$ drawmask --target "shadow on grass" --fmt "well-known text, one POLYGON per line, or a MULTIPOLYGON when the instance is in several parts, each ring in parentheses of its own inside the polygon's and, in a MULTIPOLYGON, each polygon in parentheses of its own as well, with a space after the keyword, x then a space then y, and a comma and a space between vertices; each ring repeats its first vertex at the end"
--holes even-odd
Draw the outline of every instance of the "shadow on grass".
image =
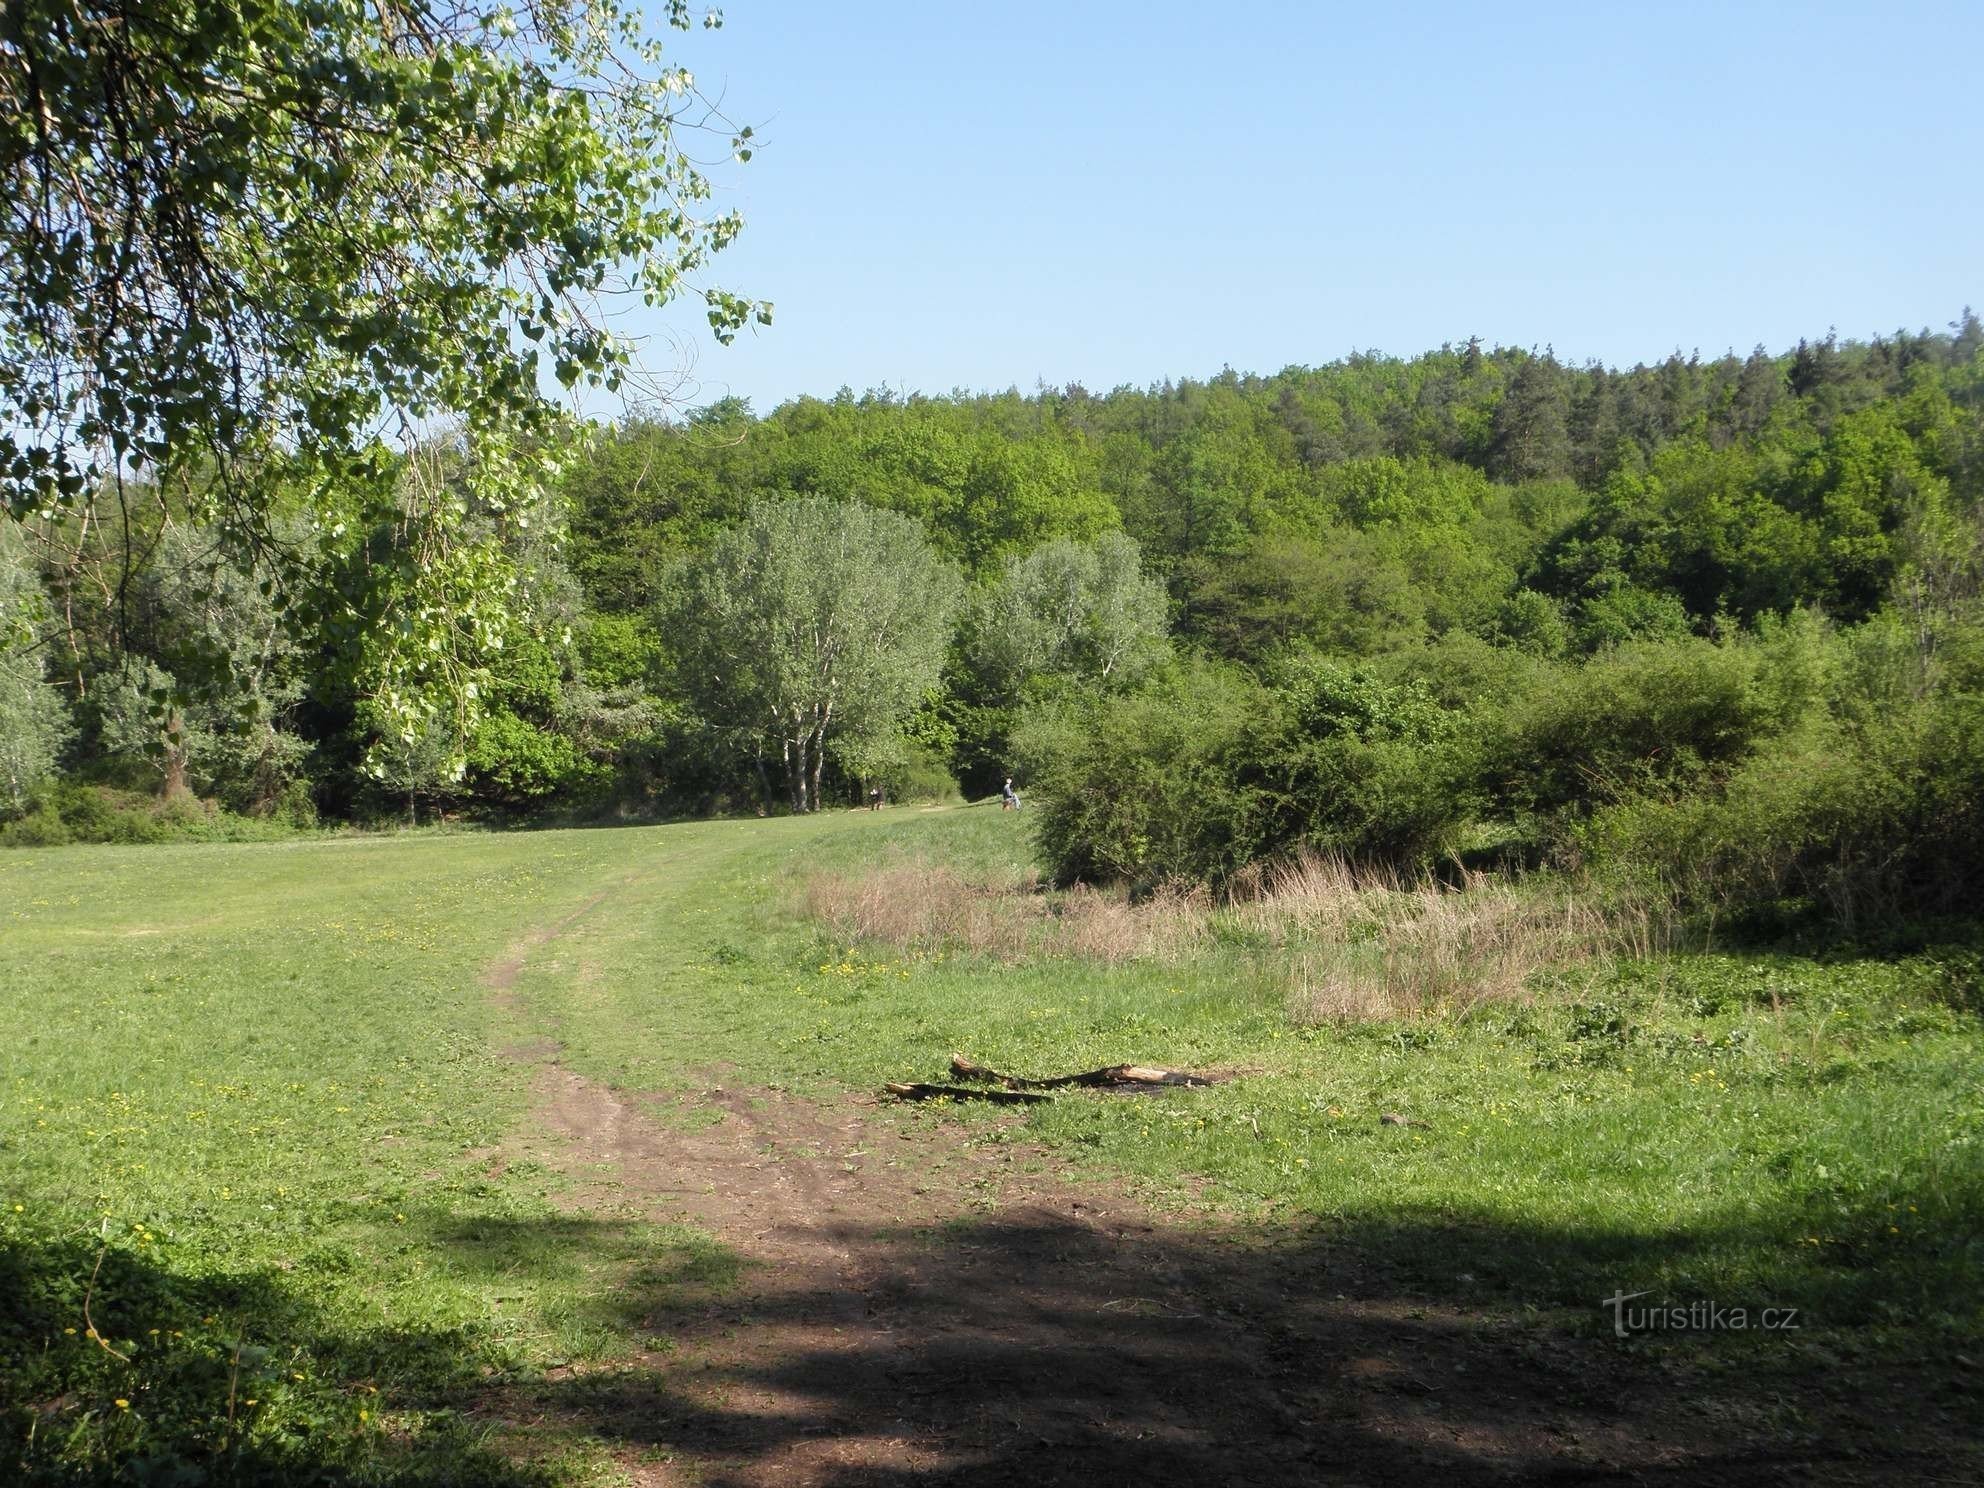
MULTIPOLYGON (((95 1483, 190 1485, 484 1484, 491 1488, 544 1488, 557 1479, 540 1465, 494 1450, 487 1429, 445 1410, 398 1414, 408 1400, 460 1395, 488 1379, 491 1341, 478 1326, 366 1325, 363 1307, 336 1304, 309 1265, 232 1270, 198 1258, 174 1265, 123 1240, 105 1250, 92 1235, 28 1236, 0 1235, 0 1483, 24 1485, 95 1483)), ((566 1242, 585 1246, 591 1237, 568 1234, 566 1242)))
POLYGON ((1982 1381, 1951 1354, 1975 1329, 1980 1254, 1964 1236, 1945 1237, 1927 1258, 1840 1251, 1758 1271, 1757 1291, 1729 1297, 1671 1285, 1621 1306, 1624 1340, 1602 1299, 1780 1247, 1772 1226, 1670 1234, 1555 1230, 1415 1216, 1244 1235, 1117 1226, 1077 1211, 1030 1210, 936 1226, 841 1226, 797 1232, 737 1289, 703 1291, 690 1271, 658 1271, 603 1298, 621 1332, 667 1345, 635 1364, 477 1392, 471 1408, 492 1418, 553 1420, 618 1445, 628 1458, 695 1462, 704 1482, 941 1485, 1163 1480, 1181 1483, 1618 1481, 1712 1483, 1976 1480, 1982 1381), (1765 1306, 1781 1324, 1795 1308, 1797 1328, 1761 1329, 1765 1306), (1650 1308, 1721 1308, 1653 1319, 1650 1308))
POLYGON ((308 1279, 283 1272, 174 1274, 141 1255, 113 1250, 97 1280, 93 1316, 113 1340, 184 1330, 183 1343, 140 1351, 128 1369, 62 1329, 75 1324, 96 1252, 88 1241, 0 1244, 1 1479, 11 1482, 464 1483, 516 1488, 561 1480, 555 1443, 591 1437, 628 1464, 686 1460, 701 1483, 926 1484, 1421 1482, 1978 1481, 1984 1378, 1957 1357, 1976 1340, 1980 1245, 1974 1228, 1883 1251, 1877 1244, 1783 1260, 1784 1223, 1671 1233, 1560 1229, 1411 1214, 1261 1231, 1154 1229, 1068 1203, 935 1224, 799 1226, 772 1236, 758 1264, 691 1232, 591 1219, 426 1217, 432 1263, 466 1279, 543 1286, 634 1355, 621 1364, 494 1371, 487 1327, 359 1326, 312 1303, 308 1279), (1621 1340, 1604 1297, 1645 1289, 1630 1307, 1744 1306, 1752 1322, 1743 1332, 1636 1326, 1621 1340), (1746 1296, 1689 1291, 1688 1276, 1743 1276, 1746 1256, 1756 1289, 1746 1296), (229 1390, 262 1401, 252 1429, 223 1430, 229 1390), (414 1424, 384 1433, 357 1420, 366 1404, 414 1424), (1765 1307, 1798 1310, 1798 1329, 1758 1330, 1765 1307), (289 1358, 305 1356, 314 1382, 285 1381, 289 1358), (231 1347, 244 1338, 253 1354, 242 1386, 231 1347), (144 1432, 111 1402, 112 1392, 134 1400, 144 1432))

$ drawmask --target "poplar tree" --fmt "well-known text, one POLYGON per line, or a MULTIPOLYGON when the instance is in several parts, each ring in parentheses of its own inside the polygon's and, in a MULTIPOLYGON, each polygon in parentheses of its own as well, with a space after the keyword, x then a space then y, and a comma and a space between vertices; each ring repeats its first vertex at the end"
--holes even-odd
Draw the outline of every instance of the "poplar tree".
POLYGON ((876 736, 900 725, 939 681, 962 591, 961 579, 926 540, 918 523, 895 512, 816 498, 756 503, 745 521, 721 534, 704 556, 683 572, 660 622, 677 653, 681 684, 711 721, 730 730, 761 759, 768 752, 781 760, 790 807, 799 813, 819 808, 825 745, 842 734, 876 736))

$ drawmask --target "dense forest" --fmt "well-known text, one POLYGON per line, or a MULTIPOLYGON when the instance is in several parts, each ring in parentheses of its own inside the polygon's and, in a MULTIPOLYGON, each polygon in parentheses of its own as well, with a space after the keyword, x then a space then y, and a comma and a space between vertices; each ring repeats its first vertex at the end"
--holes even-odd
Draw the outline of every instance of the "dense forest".
MULTIPOLYGON (((1407 360, 1361 353, 1330 365, 1094 393, 1080 387, 938 397, 844 390, 759 414, 739 399, 598 431, 552 462, 539 503, 462 501, 510 560, 525 627, 490 636, 462 690, 473 705, 415 728, 383 715, 352 680, 360 635, 284 608, 279 587, 203 545, 197 472, 151 488, 134 524, 78 530, 72 517, 0 525, 0 834, 13 843, 274 831, 330 820, 579 819, 820 808, 883 790, 892 800, 986 793, 1016 776, 1051 862, 1065 879, 1234 883, 1259 863, 1305 846, 1404 865, 1473 864, 1604 868, 1706 907, 1818 907, 1842 917, 1961 908, 1984 838, 1984 326, 1968 311, 1951 329, 1612 369, 1472 341, 1407 360)), ((299 518, 281 537, 299 550, 326 538, 299 518)), ((385 533, 358 560, 396 560, 385 533)))

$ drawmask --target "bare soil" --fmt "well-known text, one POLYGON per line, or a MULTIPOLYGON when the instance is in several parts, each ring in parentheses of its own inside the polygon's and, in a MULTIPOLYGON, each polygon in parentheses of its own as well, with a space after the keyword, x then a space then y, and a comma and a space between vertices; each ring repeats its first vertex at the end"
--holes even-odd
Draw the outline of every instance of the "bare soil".
MULTIPOLYGON (((486 1418, 583 1430, 609 1442, 636 1483, 728 1485, 1233 1483, 1780 1482, 1936 1481, 1936 1464, 1864 1456, 1760 1408, 1754 1396, 1719 1398, 1658 1361, 1514 1310, 1417 1296, 1393 1282, 1381 1257, 1317 1234, 1213 1226, 1151 1211, 1124 1190, 1080 1177, 1050 1154, 928 1110, 885 1107, 861 1095, 819 1104, 773 1088, 740 1089, 712 1070, 693 1094, 668 1096, 609 1090, 562 1065, 556 1043, 534 1039, 509 1051, 534 1066, 535 1112, 498 1160, 536 1159, 570 1178, 563 1200, 576 1214, 692 1223, 743 1258, 741 1281, 712 1285, 652 1278, 628 1283, 623 1324, 644 1351, 624 1367, 555 1373, 545 1384, 480 1402, 486 1418)), ((498 996, 514 981, 522 950, 487 978, 498 996)))

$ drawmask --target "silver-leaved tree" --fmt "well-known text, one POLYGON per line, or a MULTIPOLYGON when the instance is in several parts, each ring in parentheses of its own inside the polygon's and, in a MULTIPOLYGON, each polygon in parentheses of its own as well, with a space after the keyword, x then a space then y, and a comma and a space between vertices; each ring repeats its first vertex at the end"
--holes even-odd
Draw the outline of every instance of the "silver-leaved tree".
POLYGON ((1001 697, 1016 701, 1031 680, 1061 676, 1087 686, 1130 685, 1170 655, 1164 585, 1143 571, 1139 546, 1122 533, 1108 533, 1088 544, 1060 538, 1007 561, 999 579, 979 595, 972 621, 971 656, 989 686, 1001 697))
POLYGON ((825 747, 835 737, 883 736, 899 725, 938 682, 963 590, 959 574, 934 551, 913 519, 878 508, 804 498, 757 503, 744 522, 720 535, 705 555, 684 571, 660 622, 675 651, 682 687, 713 724, 733 730, 746 747, 781 759, 789 802, 796 812, 818 809, 825 747))

